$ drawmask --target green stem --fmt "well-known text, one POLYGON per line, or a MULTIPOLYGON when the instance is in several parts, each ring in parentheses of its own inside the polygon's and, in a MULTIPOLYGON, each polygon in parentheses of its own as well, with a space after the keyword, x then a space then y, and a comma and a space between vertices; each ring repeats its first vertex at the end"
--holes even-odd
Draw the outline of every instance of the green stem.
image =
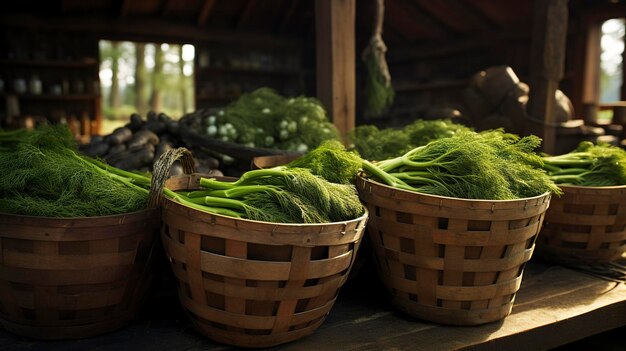
POLYGON ((196 191, 181 192, 180 195, 181 195, 188 198, 193 198, 206 196, 210 196, 213 191, 214 190, 194 190, 196 191))
POLYGON ((208 189, 217 190, 227 190, 232 188, 236 185, 232 182, 225 182, 210 178, 201 178, 200 181, 200 186, 201 186, 208 189))
POLYGON ((403 173, 392 173, 390 174, 404 181, 405 181, 412 186, 419 184, 419 185, 426 184, 439 186, 445 188, 446 186, 440 182, 434 179, 430 178, 431 174, 427 172, 405 172, 403 173))
POLYGON ((557 172, 562 170, 563 169, 559 167, 554 165, 549 164, 544 162, 543 166, 541 167, 545 170, 549 172, 557 172))
POLYGON ((237 211, 225 208, 210 207, 194 203, 186 199, 168 188, 163 189, 163 194, 168 197, 175 200, 183 205, 206 213, 223 215, 238 218, 242 218, 243 214, 237 211))
POLYGON ((384 183, 390 186, 412 191, 416 190, 407 184, 403 181, 389 174, 367 160, 363 160, 362 167, 364 171, 373 176, 379 179, 384 183))
POLYGON ((578 184, 582 183, 583 180, 581 175, 558 175, 556 176, 550 176, 550 178, 554 183, 558 184, 567 183, 574 184, 578 184))
POLYGON ((575 159, 553 158, 544 158, 543 161, 544 161, 544 165, 546 164, 556 166, 584 166, 593 164, 594 161, 589 159, 575 159))
POLYGON ((550 176, 567 175, 577 175, 588 172, 589 170, 585 168, 566 168, 564 169, 559 169, 558 171, 554 171, 549 173, 550 176))
POLYGON ((82 156, 78 156, 82 159, 109 173, 112 173, 122 177, 131 179, 135 183, 149 188, 151 183, 151 178, 135 173, 123 170, 112 166, 93 158, 82 156))
POLYGON ((210 207, 218 207, 231 209, 245 211, 245 204, 238 200, 217 197, 209 196, 187 199, 189 202, 201 205, 206 205, 210 207))
POLYGON ((242 185, 226 190, 218 190, 210 191, 208 195, 211 196, 227 198, 241 198, 249 194, 259 192, 263 192, 278 191, 277 187, 269 185, 242 185))
MULTIPOLYGON (((102 174, 107 176, 120 182, 128 186, 129 187, 146 194, 149 194, 149 190, 134 183, 128 178, 110 171, 106 168, 102 168, 97 165, 97 163, 90 162, 87 158, 81 156, 73 152, 70 153, 78 160, 87 166, 102 174)), ((137 176, 141 181, 145 181, 145 177, 137 176)), ((114 169, 114 167, 109 167, 110 169, 114 169)))
POLYGON ((243 174, 234 184, 238 185, 242 185, 246 184, 255 179, 266 177, 282 177, 289 176, 289 174, 281 169, 283 168, 273 168, 267 169, 255 170, 249 171, 243 174))

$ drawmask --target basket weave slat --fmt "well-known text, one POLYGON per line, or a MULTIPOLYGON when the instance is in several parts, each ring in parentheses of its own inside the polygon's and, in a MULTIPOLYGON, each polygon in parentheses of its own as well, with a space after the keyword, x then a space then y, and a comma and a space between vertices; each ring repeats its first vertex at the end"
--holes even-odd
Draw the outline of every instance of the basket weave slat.
POLYGON ((44 339, 61 339, 82 338, 104 333, 123 326, 134 317, 152 280, 153 250, 159 223, 159 213, 155 210, 146 210, 122 215, 87 218, 45 218, 15 215, 0 214, 0 322, 8 331, 25 336, 44 339))
POLYGON ((596 226, 605 226, 617 224, 618 215, 607 215, 606 212, 608 210, 607 206, 597 206, 596 211, 599 213, 590 215, 580 214, 576 214, 576 218, 572 218, 574 214, 570 213, 558 213, 550 214, 549 218, 551 222, 561 223, 565 223, 577 225, 596 226), (604 212, 602 209, 604 208, 604 212))
POLYGON ((103 306, 102 300, 105 306, 115 305, 121 302, 124 292, 124 286, 106 291, 82 292, 80 295, 60 294, 58 287, 38 287, 33 292, 23 291, 20 295, 15 295, 14 304, 20 308, 35 309, 44 302, 46 306, 54 306, 59 310, 81 310, 98 308, 103 306))
MULTIPOLYGON (((312 333, 324 320, 335 302, 339 289, 345 281, 354 262, 367 219, 367 214, 360 218, 340 223, 318 224, 279 224, 237 219, 198 211, 164 198, 162 210, 163 226, 161 236, 174 273, 177 279, 181 303, 191 317, 192 325, 202 333, 219 342, 246 347, 268 347, 288 342, 312 333)), ((173 190, 192 190, 198 188, 200 175, 188 175, 171 178, 165 186, 173 190)))
MULTIPOLYGON (((300 232, 295 228, 284 228, 280 227, 280 231, 270 229, 270 234, 275 245, 287 245, 296 244, 306 246, 324 246, 354 243, 361 235, 360 230, 352 221, 340 224, 330 225, 320 225, 316 228, 303 227, 300 232), (341 237, 337 236, 337 230, 344 233, 341 237)), ((238 222, 233 218, 222 217, 220 221, 220 232, 213 234, 215 238, 227 239, 245 242, 262 244, 267 243, 267 231, 259 230, 258 226, 238 222)), ((163 220, 175 228, 183 227, 192 232, 201 232, 206 229, 206 225, 214 219, 211 214, 201 212, 185 207, 173 208, 163 213, 163 220)))
MULTIPOLYGON (((203 278, 203 285, 205 290, 212 293, 240 298, 246 300, 250 300, 255 299, 264 301, 275 300, 284 300, 312 298, 329 293, 335 293, 340 286, 345 282, 345 276, 341 275, 330 277, 325 281, 316 285, 303 287, 296 289, 287 290, 283 289, 276 289, 275 283, 268 287, 258 286, 252 287, 235 284, 213 281, 203 278)), ((188 284, 186 271, 182 270, 181 265, 176 265, 172 267, 177 279, 184 283, 188 284)))
MULTIPOLYGON (((433 294, 441 299, 459 301, 471 301, 484 299, 484 295, 491 296, 499 296, 512 294, 519 290, 522 280, 521 276, 514 279, 499 283, 494 284, 490 284, 486 286, 447 286, 434 284, 433 294)), ((415 281, 395 276, 385 276, 384 284, 393 284, 394 288, 406 294, 414 293, 415 289, 415 281)))
POLYGON ((365 183, 363 190, 360 194, 362 200, 368 203, 377 203, 379 208, 392 208, 397 212, 412 214, 427 215, 435 217, 439 214, 446 215, 447 211, 454 210, 456 219, 495 221, 502 220, 507 221, 524 219, 543 214, 543 198, 538 197, 512 201, 472 200, 471 206, 463 199, 449 198, 411 192, 389 187, 384 189, 376 188, 377 192, 369 192, 369 187, 373 184, 365 183), (520 207, 524 210, 521 214, 520 207))
POLYGON ((53 271, 7 267, 0 265, 0 280, 10 281, 14 283, 32 285, 36 284, 47 285, 59 285, 57 286, 71 285, 107 283, 122 279, 126 279, 130 274, 132 265, 109 267, 102 267, 95 269, 84 268, 80 270, 73 269, 71 270, 57 270, 53 271))
POLYGON ((607 263, 620 259, 626 250, 626 186, 602 187, 591 187, 569 186, 561 186, 565 194, 553 200, 553 204, 546 214, 545 225, 538 240, 538 253, 542 258, 555 262, 568 265, 593 264, 600 264, 607 263))
POLYGON ((3 261, 6 265, 22 267, 28 269, 58 269, 65 270, 78 269, 87 265, 94 267, 104 267, 111 266, 128 265, 133 263, 135 254, 134 252, 123 252, 115 254, 94 254, 86 256, 80 255, 44 255, 38 251, 32 254, 17 252, 5 252, 3 261))
POLYGON ((250 345, 247 347, 261 347, 257 345, 270 345, 280 343, 284 343, 279 340, 296 340, 306 336, 312 333, 323 323, 325 318, 321 318, 313 322, 302 328, 282 333, 266 335, 259 335, 240 333, 234 333, 228 330, 224 330, 219 328, 213 327, 207 321, 204 323, 198 323, 197 327, 199 331, 206 335, 211 335, 212 338, 226 344, 237 345, 250 345))
MULTIPOLYGON (((30 337, 38 339, 59 339, 59 336, 64 335, 94 335, 101 334, 103 330, 109 331, 117 329, 122 325, 127 324, 132 315, 127 316, 120 316, 116 318, 108 318, 104 321, 100 318, 85 319, 86 323, 79 325, 71 325, 65 326, 57 324, 50 326, 49 323, 33 326, 30 337)), ((20 321, 4 320, 2 324, 6 330, 15 332, 23 329, 23 325, 20 321)))
POLYGON ((482 324, 502 319, 510 313, 514 298, 521 284, 524 265, 532 256, 536 237, 542 225, 545 212, 550 202, 550 194, 532 198, 506 201, 466 200, 420 194, 392 188, 358 176, 357 189, 370 214, 368 234, 379 274, 390 295, 392 303, 401 310, 415 317, 445 324, 466 325, 482 324))
POLYGON ((143 212, 134 212, 136 213, 113 216, 91 217, 87 223, 80 218, 72 219, 64 219, 60 222, 58 218, 48 218, 24 216, 5 217, 2 222, 3 228, 2 237, 24 240, 59 242, 67 241, 72 242, 79 242, 84 240, 85 229, 89 231, 90 240, 103 240, 129 236, 123 231, 111 232, 109 225, 122 225, 130 231, 140 231, 145 229, 151 217, 143 212), (38 218, 35 222, 30 221, 31 218, 38 218), (46 228, 43 232, 40 228, 46 228))

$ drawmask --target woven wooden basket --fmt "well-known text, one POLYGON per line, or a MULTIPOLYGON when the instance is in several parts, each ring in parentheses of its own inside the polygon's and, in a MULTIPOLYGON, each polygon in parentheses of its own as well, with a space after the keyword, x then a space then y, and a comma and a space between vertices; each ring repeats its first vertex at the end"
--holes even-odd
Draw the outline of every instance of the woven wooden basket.
POLYGON ((379 275, 390 295, 391 301, 396 307, 414 317, 443 324, 464 325, 476 325, 499 320, 510 314, 515 295, 521 284, 523 269, 533 252, 534 243, 550 201, 550 194, 526 199, 506 201, 468 200, 421 194, 393 188, 358 176, 356 185, 361 199, 365 202, 370 214, 368 235, 379 275))
MULTIPOLYGON (((269 347, 298 339, 315 331, 322 323, 336 300, 339 289, 345 282, 355 258, 367 220, 367 214, 351 221, 326 224, 280 224, 238 219, 198 211, 181 205, 167 198, 163 198, 162 208, 163 224, 161 236, 172 268, 179 284, 179 297, 195 328, 212 339, 227 344, 246 347, 269 347)), ((165 185, 171 190, 198 189, 200 174, 172 177, 165 185)))
POLYGON ((4 214, 0 214, 0 323, 6 330, 24 336, 42 339, 65 339, 89 337, 122 327, 134 317, 152 280, 153 249, 159 226, 159 212, 155 209, 120 215, 80 218, 49 218, 4 214))
POLYGON ((565 193, 560 197, 555 197, 546 215, 544 226, 537 241, 537 254, 543 258, 558 263, 570 265, 607 263, 619 259, 626 251, 626 186, 602 187, 560 186, 565 193))

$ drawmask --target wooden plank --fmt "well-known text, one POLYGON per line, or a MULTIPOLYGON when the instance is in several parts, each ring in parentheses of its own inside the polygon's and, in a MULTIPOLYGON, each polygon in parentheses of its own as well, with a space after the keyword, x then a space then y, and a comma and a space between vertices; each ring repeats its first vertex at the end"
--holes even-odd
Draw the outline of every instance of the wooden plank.
POLYGON ((240 29, 245 26, 245 25, 254 11, 254 7, 256 6, 256 0, 248 0, 240 16, 237 21, 237 23, 235 29, 240 29))
POLYGON ((419 40, 430 39, 442 40, 447 39, 450 33, 440 24, 416 8, 414 4, 410 2, 394 0, 396 1, 386 1, 385 6, 386 18, 393 19, 392 21, 387 21, 390 27, 394 28, 400 33, 404 35, 412 42, 418 42, 419 40))
POLYGON ((582 104, 597 104, 599 101, 600 79, 600 62, 601 48, 600 44, 601 32, 601 23, 597 22, 593 22, 589 19, 585 20, 586 25, 585 27, 586 39, 584 55, 585 55, 583 73, 582 71, 583 80, 580 89, 582 89, 582 104))
POLYGON ((130 0, 122 0, 120 5, 119 12, 119 17, 121 18, 125 18, 128 14, 130 6, 130 0))
POLYGON ((192 24, 183 24, 171 22, 165 22, 161 19, 155 18, 125 18, 121 19, 92 16, 65 16, 61 18, 53 16, 37 16, 26 14, 0 14, 0 24, 8 27, 25 28, 45 28, 49 30, 56 30, 94 34, 102 39, 140 41, 150 41, 178 43, 188 43, 190 40, 253 44, 263 43, 264 46, 279 47, 284 50, 293 50, 298 47, 298 42, 292 38, 283 37, 259 33, 226 31, 227 30, 208 30, 192 24))
POLYGON ((346 142, 347 133, 355 127, 355 21, 356 0, 316 0, 315 8, 316 18, 316 42, 317 96, 326 108, 334 124, 338 129, 342 137, 346 142))
POLYGON ((529 95, 528 114, 535 120, 544 121, 541 124, 537 123, 530 125, 527 132, 536 134, 543 138, 543 151, 552 154, 556 151, 556 145, 555 94, 559 82, 563 76, 565 57, 565 47, 568 15, 567 4, 568 0, 551 0, 549 1, 538 1, 534 3, 533 18, 534 22, 531 45, 530 74, 530 84, 531 90, 529 95))
POLYGON ((525 278, 512 314, 503 321, 474 327, 458 327, 444 326, 417 320, 387 309, 384 305, 369 307, 367 315, 361 315, 350 321, 344 320, 342 314, 347 313, 345 305, 335 307, 327 321, 318 332, 307 339, 284 347, 285 350, 302 350, 312 346, 321 349, 330 348, 348 350, 427 350, 436 345, 438 350, 479 349, 491 350, 543 350, 574 341, 602 331, 626 325, 626 286, 608 282, 580 273, 556 266, 540 274, 525 278), (585 323, 590 320, 597 322, 593 327, 585 323), (546 338, 535 338, 535 333, 540 334, 546 338))
MULTIPOLYGON (((548 266, 532 262, 528 265, 512 314, 502 321, 474 327, 458 327, 444 326, 411 318, 394 310, 383 297, 380 282, 369 275, 362 280, 361 285, 347 286, 340 293, 340 298, 321 327, 311 335, 297 341, 273 349, 280 350, 432 350, 457 350, 461 349, 482 350, 545 350, 611 329, 626 325, 626 285, 613 283, 579 272, 557 266, 548 266)), ((57 351, 67 350, 77 346, 82 349, 101 348, 103 344, 112 349, 140 349, 163 350, 181 349, 232 350, 236 348, 218 344, 205 337, 189 332, 189 324, 182 316, 183 311, 175 311, 163 316, 165 304, 159 304, 159 317, 153 320, 141 320, 121 330, 101 336, 75 341, 49 343, 22 339, 0 330, 0 344, 11 350, 23 350, 42 349, 57 351)), ((178 302, 174 300, 166 303, 177 306, 178 302)), ((616 346, 623 342, 621 338, 615 341, 616 346)))
POLYGON ((278 32, 283 32, 286 28, 292 18, 294 13, 296 9, 299 5, 300 4, 300 0, 291 0, 293 1, 289 1, 289 6, 286 11, 278 27, 278 32))
POLYGON ((197 22, 198 26, 204 26, 211 13, 211 12, 215 5, 216 4, 216 0, 205 0, 205 1, 200 12, 198 16, 197 22))
POLYGON ((172 10, 172 9, 174 6, 174 1, 172 0, 163 0, 162 3, 161 11, 161 15, 165 17, 171 14, 172 10))

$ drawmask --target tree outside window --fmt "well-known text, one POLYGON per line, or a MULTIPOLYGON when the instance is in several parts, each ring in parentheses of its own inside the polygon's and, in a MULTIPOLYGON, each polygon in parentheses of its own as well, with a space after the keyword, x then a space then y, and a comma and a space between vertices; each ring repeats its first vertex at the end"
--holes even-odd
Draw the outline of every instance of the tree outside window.
POLYGON ((103 40, 99 42, 100 52, 100 77, 104 120, 101 134, 107 134, 115 128, 128 122, 129 115, 136 112, 145 118, 148 111, 162 112, 175 119, 179 118, 183 115, 194 110, 193 66, 195 51, 193 45, 183 44, 120 42, 103 40))

